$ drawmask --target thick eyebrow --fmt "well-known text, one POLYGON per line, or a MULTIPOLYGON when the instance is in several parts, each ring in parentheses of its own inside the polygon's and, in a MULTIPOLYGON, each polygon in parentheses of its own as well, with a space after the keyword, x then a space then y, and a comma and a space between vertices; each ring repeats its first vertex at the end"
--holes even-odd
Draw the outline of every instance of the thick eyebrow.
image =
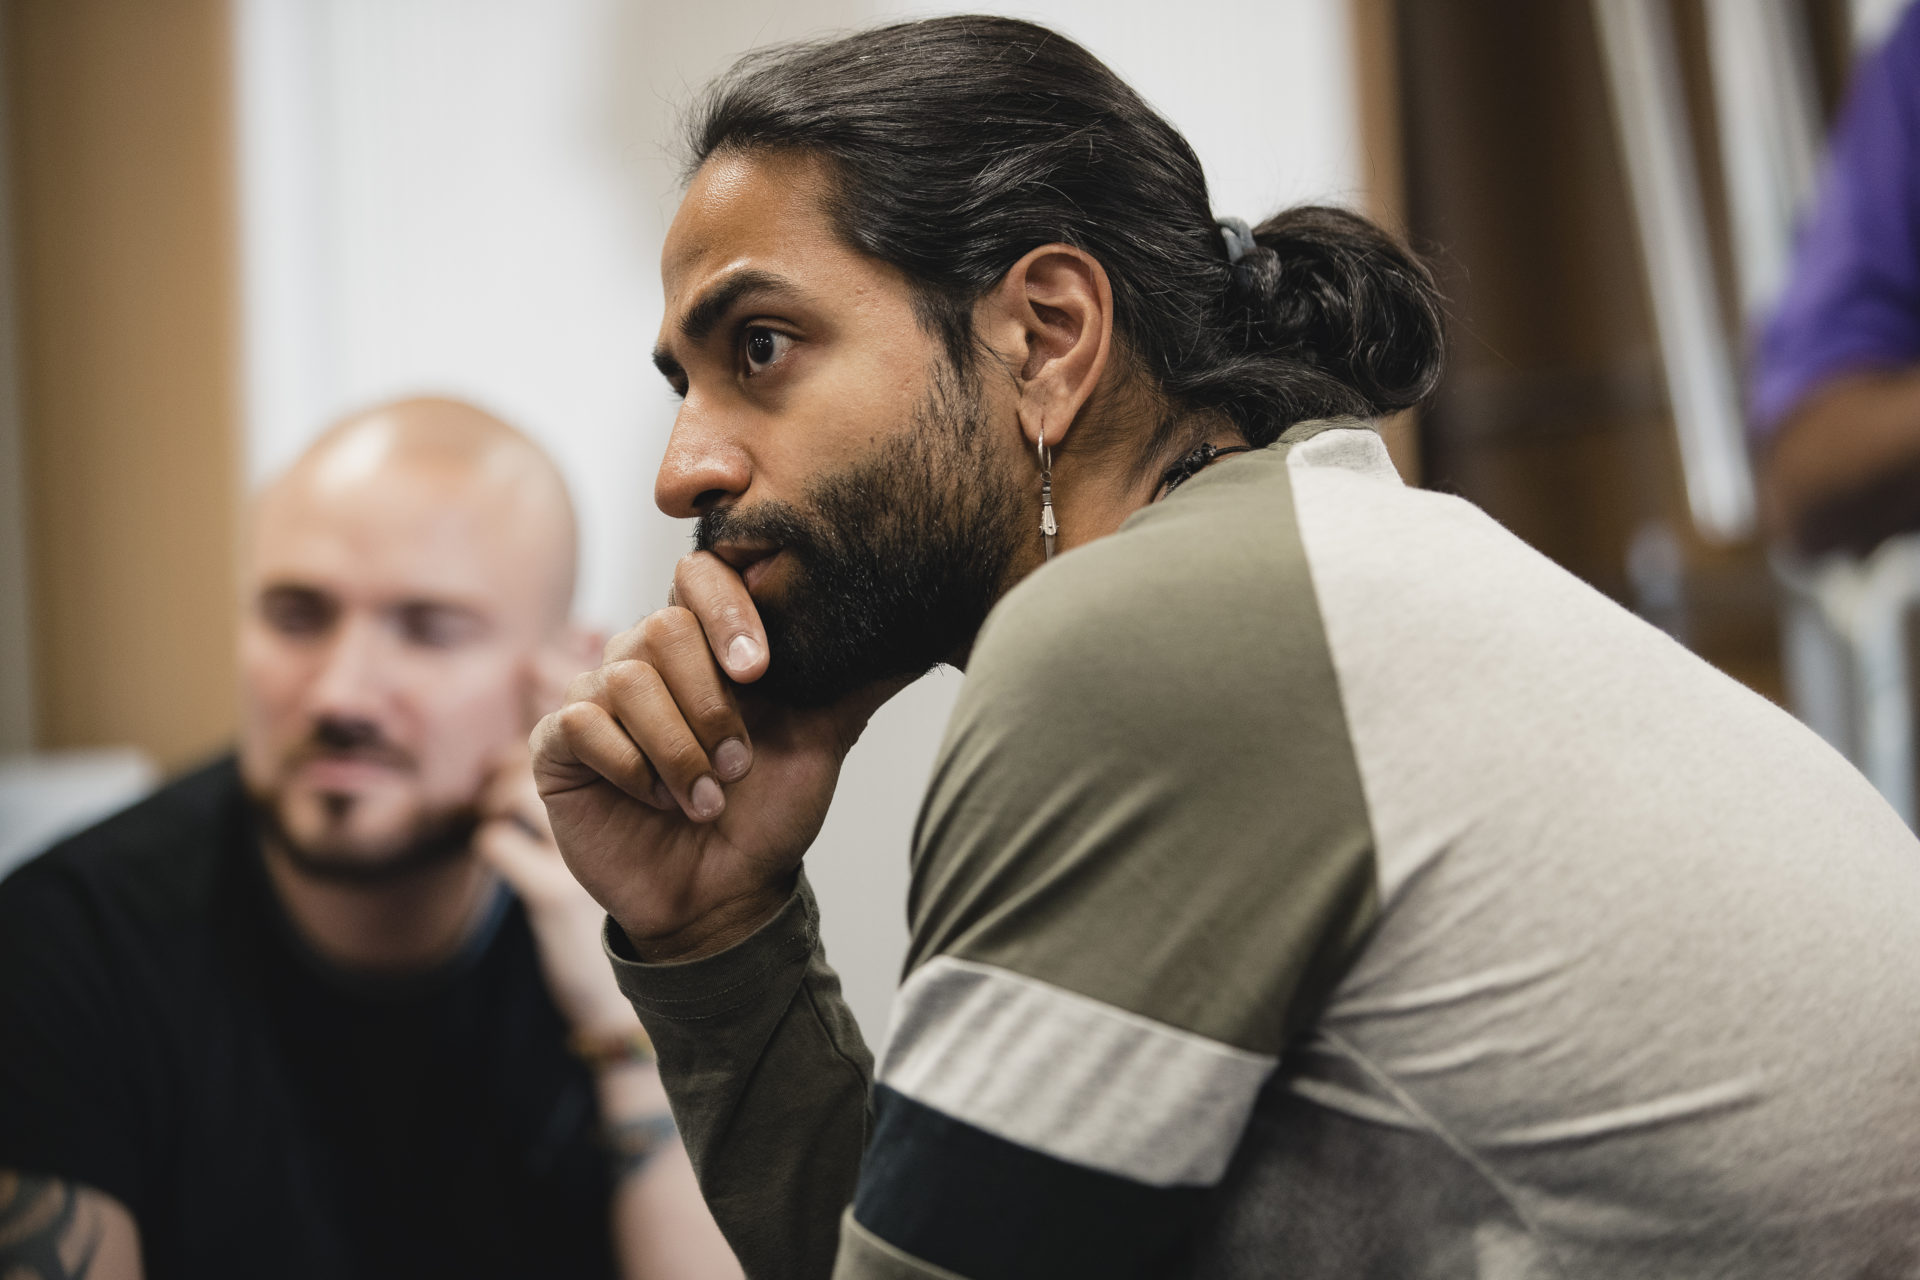
MULTIPOLYGON (((748 268, 731 274, 706 291, 682 315, 677 326, 682 336, 690 343, 698 344, 704 341, 732 308, 746 295, 761 293, 798 294, 798 288, 786 278, 764 270, 748 268)), ((652 360, 661 373, 671 379, 681 372, 681 367, 663 344, 653 349, 652 360)))

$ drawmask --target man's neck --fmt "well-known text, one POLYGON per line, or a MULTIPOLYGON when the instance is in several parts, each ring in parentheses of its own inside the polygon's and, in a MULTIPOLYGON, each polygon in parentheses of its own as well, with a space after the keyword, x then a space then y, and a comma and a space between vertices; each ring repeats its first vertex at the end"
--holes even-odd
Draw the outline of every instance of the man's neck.
POLYGON ((298 868, 276 841, 263 841, 263 856, 271 885, 299 936, 319 957, 341 969, 360 973, 401 974, 428 969, 454 956, 486 913, 498 878, 474 856, 463 855, 378 883, 348 883, 317 877, 298 868))
MULTIPOLYGON (((1053 496, 1059 528, 1056 555, 1116 532, 1128 517, 1152 502, 1163 492, 1166 469, 1203 444, 1213 444, 1217 449, 1242 448, 1247 442, 1236 428, 1224 423, 1210 430, 1189 434, 1185 443, 1144 471, 1109 457, 1059 457, 1053 471, 1053 496)), ((995 596, 996 601, 1045 562, 1043 544, 1029 522, 1024 546, 1013 555, 995 596)), ((969 635, 965 643, 942 660, 964 672, 976 637, 969 635)))
POLYGON ((1186 441, 1144 470, 1131 466, 1119 466, 1110 458, 1077 459, 1064 454, 1055 468, 1055 501, 1060 527, 1058 551, 1064 551, 1115 532, 1127 518, 1156 499, 1163 492, 1165 471, 1201 445, 1212 444, 1218 449, 1240 448, 1247 442, 1237 429, 1223 422, 1210 431, 1188 435, 1186 441))

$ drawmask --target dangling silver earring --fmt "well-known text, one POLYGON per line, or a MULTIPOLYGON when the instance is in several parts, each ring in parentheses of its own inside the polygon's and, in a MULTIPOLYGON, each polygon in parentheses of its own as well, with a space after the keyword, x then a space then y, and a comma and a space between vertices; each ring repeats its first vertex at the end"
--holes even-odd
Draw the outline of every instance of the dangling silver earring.
POLYGON ((1058 527, 1052 504, 1051 481, 1051 452, 1041 435, 1036 442, 1036 446, 1042 481, 1042 506, 1040 529, 1043 535, 1045 559, 1049 560, 1054 557, 1058 527))

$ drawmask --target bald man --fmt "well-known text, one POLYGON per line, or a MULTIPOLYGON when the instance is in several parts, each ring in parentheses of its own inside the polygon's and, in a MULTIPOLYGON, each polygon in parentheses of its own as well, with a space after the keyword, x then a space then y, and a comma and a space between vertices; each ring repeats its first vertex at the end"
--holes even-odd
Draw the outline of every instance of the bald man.
POLYGON ((570 621, 576 529, 565 485, 548 457, 511 427, 463 403, 413 399, 339 424, 261 495, 254 513, 240 634, 241 726, 237 751, 35 860, 0 886, 0 1277, 701 1277, 739 1274, 696 1190, 639 1027, 598 950, 599 910, 564 870, 532 786, 523 740, 554 682, 591 663, 593 642, 570 621))

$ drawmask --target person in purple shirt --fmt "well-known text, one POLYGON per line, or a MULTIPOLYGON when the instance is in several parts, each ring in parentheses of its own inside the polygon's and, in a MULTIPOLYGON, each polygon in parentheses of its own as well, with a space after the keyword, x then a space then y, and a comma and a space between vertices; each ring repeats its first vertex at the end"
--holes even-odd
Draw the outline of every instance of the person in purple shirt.
POLYGON ((1881 50, 1861 62, 1832 143, 1831 161, 1813 215, 1801 233, 1792 278, 1759 343, 1750 398, 1761 462, 1763 505, 1772 532, 1806 553, 1865 552, 1892 534, 1920 529, 1920 8, 1911 5, 1881 50))

